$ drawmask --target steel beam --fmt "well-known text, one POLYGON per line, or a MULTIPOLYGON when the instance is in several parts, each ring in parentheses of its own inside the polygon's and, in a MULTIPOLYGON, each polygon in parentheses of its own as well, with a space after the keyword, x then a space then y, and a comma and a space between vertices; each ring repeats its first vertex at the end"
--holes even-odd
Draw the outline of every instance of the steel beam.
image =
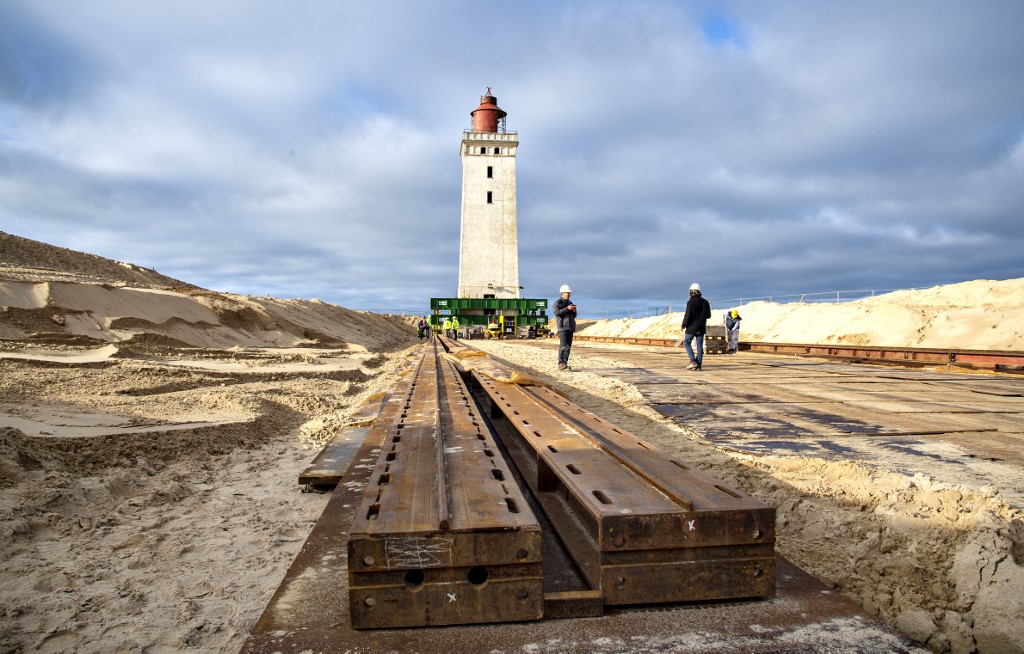
POLYGON ((613 605, 772 596, 775 588, 774 509, 734 488, 660 452, 650 444, 565 400, 549 389, 502 384, 475 371, 471 375, 487 404, 493 421, 502 421, 509 429, 498 430, 517 466, 591 586, 600 590, 605 605, 613 605))
POLYGON ((543 618, 543 600, 540 527, 479 415, 465 385, 452 364, 438 355, 435 344, 427 345, 419 362, 398 414, 391 422, 380 421, 373 429, 385 429, 382 448, 351 529, 348 542, 350 616, 354 628, 404 627, 531 620, 543 618))
MULTIPOLYGON (((938 348, 908 348, 858 345, 837 345, 743 342, 740 348, 751 352, 819 357, 858 362, 884 363, 909 366, 944 365, 983 369, 990 369, 1006 372, 1024 372, 1024 352, 946 349, 938 348)), ((677 339, 633 337, 610 337, 579 334, 573 340, 587 342, 674 347, 677 339)))

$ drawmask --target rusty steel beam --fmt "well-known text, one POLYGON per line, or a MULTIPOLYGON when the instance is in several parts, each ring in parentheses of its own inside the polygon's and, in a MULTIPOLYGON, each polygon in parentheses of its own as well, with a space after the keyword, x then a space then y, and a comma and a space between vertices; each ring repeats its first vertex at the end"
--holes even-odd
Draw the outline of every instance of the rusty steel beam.
MULTIPOLYGON (((937 348, 909 348, 855 345, 833 345, 743 342, 739 348, 753 352, 818 357, 852 361, 862 361, 912 366, 917 365, 944 365, 1012 372, 1024 372, 1024 352, 949 349, 937 348)), ((677 339, 591 336, 579 334, 574 337, 575 341, 587 342, 674 347, 677 339)))
POLYGON ((507 428, 498 430, 511 456, 586 579, 601 594, 605 605, 617 605, 772 596, 775 590, 774 508, 657 451, 653 446, 565 400, 551 390, 500 383, 474 370, 471 377, 494 422, 501 422, 507 428))
POLYGON ((466 387, 452 363, 440 357, 435 344, 425 346, 407 396, 391 422, 378 421, 373 428, 386 430, 381 451, 349 533, 348 552, 349 603, 352 627, 362 629, 536 620, 543 617, 543 599, 540 527, 499 452, 466 387))

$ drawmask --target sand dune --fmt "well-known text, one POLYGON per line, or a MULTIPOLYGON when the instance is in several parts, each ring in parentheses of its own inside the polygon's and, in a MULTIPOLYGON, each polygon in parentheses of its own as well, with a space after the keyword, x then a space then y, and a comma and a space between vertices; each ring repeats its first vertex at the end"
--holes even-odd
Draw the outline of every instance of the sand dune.
MULTIPOLYGON (((711 324, 718 324, 726 311, 735 308, 741 313, 741 340, 778 343, 871 345, 878 346, 1024 351, 1024 278, 997 281, 979 280, 913 291, 900 291, 855 301, 839 303, 778 303, 758 301, 738 307, 714 307, 711 324)), ((672 338, 679 337, 683 313, 635 319, 602 320, 580 332, 585 335, 672 338)))

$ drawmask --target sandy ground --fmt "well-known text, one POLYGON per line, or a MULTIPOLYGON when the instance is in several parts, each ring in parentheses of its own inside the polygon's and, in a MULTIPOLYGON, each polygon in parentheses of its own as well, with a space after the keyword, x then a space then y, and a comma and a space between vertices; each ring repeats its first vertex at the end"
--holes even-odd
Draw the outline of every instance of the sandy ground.
POLYGON ((757 457, 715 449, 649 407, 635 387, 622 381, 587 372, 587 368, 630 367, 604 350, 591 350, 581 343, 573 347, 571 374, 557 371, 555 351, 517 343, 472 341, 493 355, 550 383, 565 396, 673 454, 777 507, 778 551, 861 604, 868 611, 936 652, 1024 652, 1024 512, 1008 505, 995 487, 970 488, 958 483, 959 466, 934 471, 932 476, 895 472, 883 459, 873 464, 825 461, 803 457, 757 457))
MULTIPOLYGON (((736 308, 742 316, 740 341, 813 344, 832 344, 1020 351, 1024 350, 1024 278, 998 281, 979 280, 913 291, 900 291, 855 301, 836 304, 827 302, 783 304, 759 301, 736 307, 713 307, 713 317, 709 324, 720 324, 725 311, 736 308)), ((683 313, 635 319, 601 320, 581 331, 585 335, 675 338, 679 336, 683 313)))
POLYGON ((350 356, 345 366, 329 367, 341 356, 285 366, 286 353, 206 351, 202 360, 110 359, 97 363, 85 356, 17 358, 0 358, 0 426, 0 442, 0 651, 5 652, 238 651, 326 503, 327 495, 302 492, 295 479, 325 441, 367 397, 392 385, 404 358, 399 350, 369 362, 364 356, 350 356))

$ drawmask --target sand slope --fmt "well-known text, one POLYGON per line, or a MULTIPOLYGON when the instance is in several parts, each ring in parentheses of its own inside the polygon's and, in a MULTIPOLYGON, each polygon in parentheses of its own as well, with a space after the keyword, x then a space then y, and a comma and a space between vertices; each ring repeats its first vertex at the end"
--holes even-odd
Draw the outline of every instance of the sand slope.
POLYGON ((205 290, 143 268, 0 233, 0 340, 25 340, 63 344, 133 343, 211 348, 250 347, 343 346, 347 344, 368 350, 391 350, 406 346, 414 332, 411 320, 347 309, 314 300, 293 300, 243 296, 205 290))

